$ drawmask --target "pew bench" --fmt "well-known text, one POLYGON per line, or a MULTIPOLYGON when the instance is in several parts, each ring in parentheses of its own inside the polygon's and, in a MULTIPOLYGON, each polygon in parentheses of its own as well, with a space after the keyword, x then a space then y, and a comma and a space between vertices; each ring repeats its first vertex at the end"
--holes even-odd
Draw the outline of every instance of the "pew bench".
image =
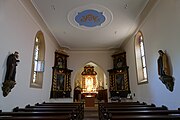
POLYGON ((84 105, 82 104, 70 104, 66 103, 68 104, 57 104, 59 105, 54 104, 50 105, 51 104, 47 105, 34 105, 36 106, 26 105, 25 109, 26 108, 46 108, 44 109, 51 108, 60 108, 64 110, 65 109, 72 109, 70 110, 75 109, 76 109, 78 115, 79 114, 83 119, 84 117, 84 105))
POLYGON ((117 115, 119 116, 112 116, 106 119, 103 120, 180 120, 180 115, 129 115, 125 116, 127 115, 121 116, 117 115))
MULTIPOLYGON (((151 107, 145 106, 147 107, 142 106, 138 107, 126 106, 120 107, 112 106, 108 105, 110 106, 106 106, 100 105, 99 108, 99 118, 100 120, 103 119, 108 118, 105 116, 109 116, 110 113, 113 115, 111 116, 118 115, 116 116, 121 115, 124 113, 125 115, 125 113, 127 114, 131 112, 131 113, 136 115, 136 113, 139 114, 143 115, 143 111, 145 113, 144 111, 153 111, 153 110, 156 111, 162 110, 166 110, 169 109, 165 106, 160 107, 156 107, 150 106, 151 107), (135 111, 139 111, 139 113, 137 112, 135 111)), ((153 116, 153 112, 152 113, 153 116)), ((149 114, 151 114, 150 112, 149 114)))
POLYGON ((142 110, 144 111, 140 110, 134 110, 132 111, 107 111, 109 114, 114 115, 178 115, 176 114, 180 115, 180 110, 142 110))
POLYGON ((63 116, 0 116, 0 120, 74 120, 70 118, 70 116, 66 115, 68 116, 65 115, 63 116))
POLYGON ((81 120, 82 120, 84 116, 83 113, 78 111, 77 108, 21 108, 17 107, 13 109, 13 112, 64 112, 62 113, 66 112, 73 113, 73 118, 75 118, 81 120))

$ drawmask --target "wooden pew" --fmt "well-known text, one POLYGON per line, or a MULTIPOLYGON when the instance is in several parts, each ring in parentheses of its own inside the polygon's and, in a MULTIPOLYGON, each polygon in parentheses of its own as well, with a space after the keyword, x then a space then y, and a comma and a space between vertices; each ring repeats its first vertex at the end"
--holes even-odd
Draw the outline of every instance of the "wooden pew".
POLYGON ((54 103, 48 102, 49 103, 45 102, 44 102, 42 103, 36 103, 35 106, 33 106, 27 105, 26 108, 72 108, 77 107, 77 114, 80 114, 81 117, 84 118, 84 103, 83 102, 79 103, 56 103, 58 102, 54 103))
POLYGON ((109 107, 105 109, 108 109, 110 111, 123 111, 121 110, 125 111, 126 109, 126 111, 133 110, 167 110, 167 108, 165 107, 122 107, 116 108, 110 107, 112 108, 109 107))
POLYGON ((51 108, 53 107, 47 108, 21 108, 17 107, 13 109, 13 112, 51 112, 49 111, 54 112, 67 111, 72 111, 76 112, 77 110, 77 108, 51 108))
MULTIPOLYGON (((169 109, 165 106, 160 107, 156 107, 154 104, 148 105, 147 104, 141 105, 118 105, 118 104, 116 105, 112 104, 114 105, 110 104, 99 104, 99 118, 100 120, 103 119, 109 119, 109 114, 111 114, 113 116, 121 116, 123 115, 123 116, 128 115, 126 116, 131 115, 141 115, 145 114, 144 110, 145 111, 152 111, 165 110, 169 109), (140 112, 135 112, 138 111, 140 112), (130 113, 132 114, 127 114, 130 113), (124 113, 124 115, 123 114, 124 113)), ((154 115, 153 112, 147 113, 149 112, 146 112, 146 116, 147 115, 154 115)), ((166 114, 164 113, 166 116, 167 114, 166 112, 166 114)), ((179 111, 175 111, 178 112, 179 114, 179 111)), ((157 115, 159 114, 154 114, 157 115)))
POLYGON ((85 104, 83 102, 79 103, 68 103, 54 102, 44 102, 42 103, 37 103, 34 105, 74 105, 85 104))
MULTIPOLYGON (((40 104, 38 103, 36 103, 34 107, 37 107, 35 106, 40 107, 41 105, 41 107, 45 106, 46 107, 68 107, 77 106, 81 109, 84 110, 84 103, 46 103, 44 102, 40 104)), ((29 105, 27 105, 27 107, 32 107, 29 105)))
POLYGON ((149 105, 145 104, 139 104, 119 103, 109 103, 105 104, 101 103, 99 105, 99 110, 100 120, 155 120, 159 119, 166 120, 180 120, 180 108, 177 109, 179 110, 168 110, 167 106, 157 107, 153 104, 149 105))
POLYGON ((36 103, 35 106, 46 106, 46 107, 50 106, 53 107, 51 106, 55 107, 53 106, 58 107, 68 107, 75 106, 79 106, 79 108, 78 108, 82 116, 83 115, 82 117, 84 118, 84 102, 78 103, 67 103, 53 102, 44 102, 42 103, 36 103))
POLYGON ((65 116, 0 116, 0 120, 74 120, 69 117, 70 116, 63 115, 65 116))
MULTIPOLYGON (((122 112, 123 108, 124 108, 128 110, 132 110, 129 108, 134 107, 134 109, 139 109, 139 108, 143 110, 146 108, 150 109, 148 108, 150 107, 156 107, 154 104, 148 105, 147 104, 143 102, 144 103, 136 102, 122 102, 118 103, 99 103, 98 106, 99 114, 98 112, 100 118, 107 110, 105 109, 110 108, 111 110, 111 108, 115 110, 113 111, 116 111, 121 110, 122 112)), ((151 108, 153 109, 155 108, 151 108)))
POLYGON ((64 106, 65 105, 59 106, 53 106, 55 105, 49 106, 51 105, 45 106, 36 106, 26 105, 25 108, 69 108, 67 109, 71 108, 70 109, 82 110, 81 106, 79 105, 78 107, 78 105, 64 106))
POLYGON ((112 102, 102 103, 105 104, 113 104, 126 105, 135 105, 146 104, 148 103, 142 102, 142 103, 138 101, 134 101, 130 102, 112 102))
POLYGON ((132 110, 128 111, 107 111, 102 114, 104 115, 100 114, 101 116, 100 115, 100 120, 116 120, 120 119, 127 120, 132 120, 136 118, 137 119, 143 120, 150 119, 157 119, 162 117, 162 119, 171 119, 171 118, 176 120, 180 119, 180 110, 138 110, 140 111, 136 110, 132 110))
POLYGON ((2 112, 1 111, 0 116, 63 116, 63 115, 72 117, 73 118, 72 116, 74 115, 72 111, 72 114, 71 112, 63 111, 61 112, 2 112))
POLYGON ((178 115, 126 115, 128 116, 125 115, 123 116, 112 116, 106 119, 103 120, 180 120, 180 116, 178 115))
POLYGON ((44 102, 42 103, 36 103, 35 106, 31 106, 29 105, 25 107, 28 108, 28 107, 35 108, 45 108, 43 107, 48 108, 54 107, 53 108, 55 107, 56 108, 71 108, 75 106, 78 106, 78 108, 77 112, 78 110, 81 117, 82 118, 84 118, 84 103, 83 102, 79 103, 67 103, 53 102, 44 102))
POLYGON ((153 104, 149 105, 145 104, 129 104, 131 105, 127 104, 107 104, 99 103, 99 106, 110 107, 157 107, 153 104))
POLYGON ((143 110, 139 111, 135 110, 133 111, 108 111, 104 112, 104 116, 101 118, 109 118, 106 116, 125 116, 140 115, 180 115, 180 110, 145 110, 141 111, 143 110))
POLYGON ((98 103, 98 108, 99 112, 102 108, 106 108, 107 106, 107 108, 111 107, 115 108, 119 108, 122 107, 120 108, 125 107, 156 107, 154 104, 148 105, 147 104, 143 102, 144 103, 136 102, 126 102, 114 103, 110 102, 108 103, 98 103))
POLYGON ((150 106, 152 107, 146 107, 148 106, 144 107, 145 106, 138 107, 126 106, 128 107, 122 106, 124 107, 118 107, 104 106, 103 105, 101 106, 100 104, 99 109, 99 113, 100 117, 102 113, 103 114, 108 111, 132 111, 136 110, 137 112, 137 110, 141 111, 148 110, 166 110, 169 109, 165 106, 159 107, 154 107, 150 106))
POLYGON ((83 119, 83 115, 78 112, 80 111, 77 111, 77 108, 55 108, 51 107, 47 108, 21 108, 17 107, 13 109, 13 112, 45 112, 43 113, 50 112, 59 112, 59 115, 61 111, 61 113, 68 112, 70 114, 71 112, 72 114, 71 118, 81 120, 83 119))
POLYGON ((107 111, 109 114, 114 115, 122 115, 120 116, 125 115, 170 115, 179 114, 180 116, 180 110, 142 110, 144 111, 140 110, 134 110, 130 111, 107 111))
POLYGON ((150 111, 156 110, 154 111, 159 110, 167 110, 167 107, 162 107, 164 106, 160 107, 127 107, 113 108, 103 108, 103 107, 99 109, 99 119, 102 119, 107 117, 105 116, 109 116, 109 112, 115 112, 113 113, 123 111, 129 112, 132 111, 143 111, 152 110, 150 111))

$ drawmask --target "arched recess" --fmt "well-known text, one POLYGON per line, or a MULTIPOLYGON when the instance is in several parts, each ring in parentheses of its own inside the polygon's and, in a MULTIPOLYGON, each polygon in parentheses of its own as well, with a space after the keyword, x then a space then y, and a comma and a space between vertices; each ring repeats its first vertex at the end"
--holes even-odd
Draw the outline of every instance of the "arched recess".
POLYGON ((36 34, 34 41, 33 57, 32 62, 31 76, 30 83, 30 87, 33 88, 42 88, 43 81, 43 77, 45 62, 44 64, 45 56, 45 41, 44 36, 42 31, 38 31, 36 34))
POLYGON ((107 78, 104 71, 100 66, 95 63, 90 61, 90 62, 87 63, 83 65, 83 67, 79 68, 79 69, 76 73, 74 81, 74 87, 75 89, 78 85, 81 89, 82 85, 82 82, 81 84, 82 80, 82 76, 81 73, 83 72, 84 68, 84 66, 85 66, 89 65, 94 67, 94 71, 98 72, 97 73, 97 77, 98 87, 102 87, 101 86, 105 89, 107 89, 108 88, 107 83, 107 78))
POLYGON ((82 89, 83 85, 82 83, 83 79, 82 72, 84 71, 84 67, 90 65, 88 66, 92 66, 94 67, 94 71, 97 73, 96 78, 96 86, 95 90, 96 89, 95 91, 102 89, 108 89, 107 80, 107 79, 106 75, 104 71, 100 66, 95 63, 91 61, 89 62, 88 62, 82 65, 83 66, 79 68, 75 75, 75 77, 73 81, 74 81, 74 88, 73 86, 74 90, 77 88, 81 88, 79 89, 84 90, 82 89))

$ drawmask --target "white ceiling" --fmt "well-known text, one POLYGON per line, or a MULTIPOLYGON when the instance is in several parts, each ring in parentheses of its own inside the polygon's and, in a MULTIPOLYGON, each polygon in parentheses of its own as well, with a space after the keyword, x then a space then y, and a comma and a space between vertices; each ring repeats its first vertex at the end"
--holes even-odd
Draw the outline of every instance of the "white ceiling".
POLYGON ((137 24, 137 20, 140 14, 145 7, 148 1, 149 0, 32 0, 32 2, 35 7, 42 18, 48 27, 49 29, 56 39, 61 47, 63 47, 67 48, 71 50, 106 50, 115 48, 119 48, 122 43, 126 38, 130 36, 132 29, 134 29, 134 31, 137 24), (68 16, 74 11, 81 12, 77 10, 88 8, 86 9, 88 9, 92 7, 92 6, 96 6, 97 10, 98 9, 103 11, 100 12, 104 12, 103 10, 108 10, 111 15, 112 20, 105 26, 96 27, 87 29, 81 29, 72 25, 69 21, 69 20, 68 16))

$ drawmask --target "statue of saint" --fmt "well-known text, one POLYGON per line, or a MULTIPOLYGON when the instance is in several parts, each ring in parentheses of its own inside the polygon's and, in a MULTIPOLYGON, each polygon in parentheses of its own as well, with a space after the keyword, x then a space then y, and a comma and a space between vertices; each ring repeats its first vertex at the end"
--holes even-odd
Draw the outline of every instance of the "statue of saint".
POLYGON ((166 53, 165 53, 161 50, 159 50, 158 53, 159 53, 159 57, 157 63, 158 61, 158 75, 160 76, 159 78, 162 82, 162 83, 166 85, 166 88, 170 90, 172 93, 174 85, 174 80, 172 76, 170 74, 170 69, 168 61, 168 57, 167 57, 166 53))
POLYGON ((4 97, 8 95, 8 94, 14 86, 16 83, 15 79, 16 71, 17 62, 20 62, 20 60, 18 60, 19 54, 16 50, 15 52, 9 55, 7 59, 6 67, 7 67, 6 71, 5 80, 4 80, 2 89, 3 91, 3 95, 4 97))

